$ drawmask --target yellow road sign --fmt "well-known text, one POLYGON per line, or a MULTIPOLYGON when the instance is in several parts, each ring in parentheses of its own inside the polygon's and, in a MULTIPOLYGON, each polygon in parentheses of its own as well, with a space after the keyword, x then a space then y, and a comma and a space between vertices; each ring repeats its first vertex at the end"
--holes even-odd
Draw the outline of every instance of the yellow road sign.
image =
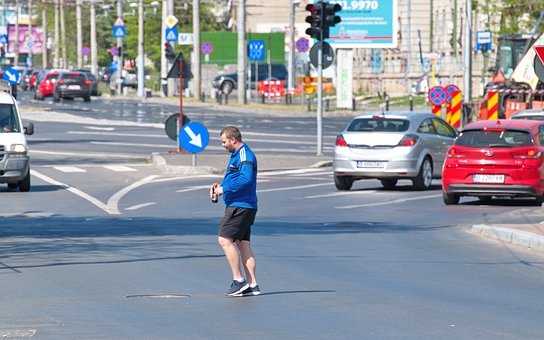
POLYGON ((175 16, 171 15, 167 17, 165 21, 167 27, 170 28, 174 27, 178 23, 178 19, 175 16))

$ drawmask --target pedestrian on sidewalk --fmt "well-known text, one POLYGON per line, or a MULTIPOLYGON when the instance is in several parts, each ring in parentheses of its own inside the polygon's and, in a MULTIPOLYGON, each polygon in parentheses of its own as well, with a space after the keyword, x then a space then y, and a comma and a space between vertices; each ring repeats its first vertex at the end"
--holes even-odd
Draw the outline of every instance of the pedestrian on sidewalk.
POLYGON ((231 296, 260 295, 260 290, 255 277, 256 262, 250 243, 251 226, 254 222, 257 210, 257 197, 256 193, 257 175, 257 160, 255 155, 249 147, 242 140, 241 132, 235 126, 227 126, 220 132, 221 145, 231 154, 222 183, 213 183, 209 191, 212 202, 217 202, 218 197, 222 195, 226 207, 224 215, 220 222, 218 241, 224 252, 231 270, 233 280, 230 287, 225 295, 231 296), (245 278, 242 273, 241 264, 245 273, 245 278))

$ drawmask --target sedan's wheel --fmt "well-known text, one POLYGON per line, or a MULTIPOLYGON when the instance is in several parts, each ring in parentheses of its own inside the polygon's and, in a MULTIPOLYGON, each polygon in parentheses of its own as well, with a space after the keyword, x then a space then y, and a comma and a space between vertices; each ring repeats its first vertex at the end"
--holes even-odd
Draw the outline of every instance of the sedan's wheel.
POLYGON ((449 194, 445 192, 443 192, 443 198, 444 204, 449 205, 455 205, 459 203, 460 199, 461 198, 457 195, 453 194, 449 194))
POLYGON ((342 191, 346 191, 350 190, 354 181, 352 177, 346 176, 336 176, 335 174, 334 179, 335 185, 337 189, 342 191))
POLYGON ((30 170, 25 177, 18 183, 19 189, 22 192, 26 192, 30 191, 31 185, 30 170))
POLYGON ((221 86, 221 92, 224 94, 228 95, 232 92, 234 87, 232 82, 230 81, 225 81, 221 86))
POLYGON ((413 185, 416 190, 426 190, 430 189, 432 183, 433 173, 433 169, 431 161, 427 156, 423 161, 418 174, 413 180, 413 185))
POLYGON ((385 189, 394 189, 398 181, 399 180, 395 178, 389 179, 391 178, 386 178, 384 179, 380 179, 380 181, 382 185, 385 189))

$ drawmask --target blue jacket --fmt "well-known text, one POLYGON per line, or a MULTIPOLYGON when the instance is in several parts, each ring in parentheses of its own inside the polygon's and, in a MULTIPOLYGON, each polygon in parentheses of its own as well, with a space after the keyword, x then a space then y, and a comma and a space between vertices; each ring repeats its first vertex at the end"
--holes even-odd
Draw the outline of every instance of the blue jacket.
POLYGON ((247 145, 243 143, 243 146, 236 151, 232 153, 228 162, 224 178, 222 182, 224 203, 228 207, 235 207, 257 209, 257 196, 256 192, 257 172, 257 160, 255 155, 247 145))

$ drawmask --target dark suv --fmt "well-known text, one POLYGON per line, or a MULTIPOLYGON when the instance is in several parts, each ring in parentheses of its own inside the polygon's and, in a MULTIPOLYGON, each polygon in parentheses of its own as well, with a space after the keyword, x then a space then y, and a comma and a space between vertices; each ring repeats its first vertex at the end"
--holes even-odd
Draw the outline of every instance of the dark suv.
POLYGON ((92 84, 91 80, 87 79, 86 75, 81 72, 68 72, 64 71, 59 73, 57 81, 54 92, 54 101, 58 102, 62 98, 69 98, 82 97, 84 101, 89 102, 91 97, 92 84))
MULTIPOLYGON (((259 64, 256 69, 255 64, 251 64, 251 83, 249 84, 252 89, 256 88, 255 79, 259 81, 268 80, 286 80, 288 75, 287 68, 282 64, 271 64, 269 69, 269 64, 259 64)), ((224 74, 215 77, 213 81, 212 86, 225 94, 230 94, 235 89, 237 89, 237 73, 230 73, 224 74)))

